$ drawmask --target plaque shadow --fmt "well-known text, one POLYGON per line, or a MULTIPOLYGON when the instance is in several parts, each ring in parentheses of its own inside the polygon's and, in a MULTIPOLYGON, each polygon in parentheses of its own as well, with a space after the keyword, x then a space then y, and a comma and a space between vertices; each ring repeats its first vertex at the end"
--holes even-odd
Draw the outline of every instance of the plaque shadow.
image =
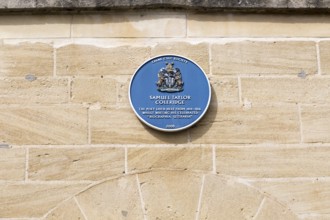
POLYGON ((211 128, 212 124, 215 120, 217 114, 218 108, 218 100, 214 89, 211 84, 211 99, 210 104, 208 109, 201 120, 194 125, 186 129, 181 131, 171 132, 166 132, 153 129, 143 123, 139 120, 144 129, 151 135, 165 144, 185 144, 192 143, 194 139, 197 139, 205 134, 211 128), (191 136, 191 133, 193 133, 194 137, 191 136))
MULTIPOLYGON (((197 139, 201 138, 204 134, 208 132, 212 126, 212 125, 214 121, 215 123, 218 110, 218 99, 215 91, 212 85, 211 86, 211 99, 209 107, 207 111, 201 120, 194 125, 189 129, 188 128, 190 142, 194 143, 197 139)), ((204 144, 199 142, 198 142, 200 144, 204 144)))

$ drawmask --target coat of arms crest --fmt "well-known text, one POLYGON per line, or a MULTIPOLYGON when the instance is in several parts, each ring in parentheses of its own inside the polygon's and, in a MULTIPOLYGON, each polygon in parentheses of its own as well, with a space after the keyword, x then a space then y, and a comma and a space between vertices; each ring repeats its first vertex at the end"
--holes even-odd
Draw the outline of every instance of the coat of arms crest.
POLYGON ((165 92, 178 92, 183 91, 183 89, 184 81, 183 83, 181 72, 179 68, 174 68, 174 63, 166 63, 166 67, 160 69, 158 73, 158 80, 156 84, 158 88, 157 89, 158 91, 165 92))

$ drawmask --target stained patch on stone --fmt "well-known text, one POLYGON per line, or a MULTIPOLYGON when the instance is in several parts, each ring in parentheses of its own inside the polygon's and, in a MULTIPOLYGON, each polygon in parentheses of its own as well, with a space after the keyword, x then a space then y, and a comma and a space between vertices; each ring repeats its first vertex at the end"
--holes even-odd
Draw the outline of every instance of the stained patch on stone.
POLYGON ((29 74, 25 76, 25 79, 31 82, 36 80, 38 78, 32 74, 29 74))

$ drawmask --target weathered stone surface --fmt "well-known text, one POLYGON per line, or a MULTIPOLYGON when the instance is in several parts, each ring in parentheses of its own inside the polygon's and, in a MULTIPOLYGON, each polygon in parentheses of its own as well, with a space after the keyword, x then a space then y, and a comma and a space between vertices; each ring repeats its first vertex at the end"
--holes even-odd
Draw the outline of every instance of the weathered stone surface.
POLYGON ((209 219, 253 219, 260 205, 264 196, 254 189, 241 184, 222 179, 221 177, 213 175, 206 175, 205 180, 201 204, 200 219, 204 220, 209 219))
POLYGON ((6 78, 0 80, 0 90, 2 91, 0 97, 0 104, 29 104, 33 103, 52 104, 64 103, 68 102, 69 94, 68 79, 36 78, 28 78, 31 77, 35 77, 32 75, 28 75, 23 79, 16 79, 6 78))
POLYGON ((142 171, 152 169, 172 169, 193 170, 197 170, 212 171, 212 148, 176 148, 172 147, 166 148, 148 148, 144 147, 142 148, 128 148, 128 156, 127 160, 128 166, 128 171, 131 172, 142 171))
POLYGON ((68 106, 46 106, 24 107, 13 107, 1 108, 0 121, 0 142, 11 144, 22 144, 26 145, 33 144, 82 144, 87 143, 87 109, 70 105, 68 106))
POLYGON ((180 219, 184 220, 195 219, 196 212, 198 208, 199 195, 202 181, 201 176, 194 174, 179 172, 158 172, 156 173, 147 173, 139 175, 139 178, 141 186, 142 195, 145 205, 145 209, 148 219, 180 219))
POLYGON ((97 185, 82 193, 77 196, 77 199, 81 207, 86 215, 87 219, 129 219, 133 220, 138 219, 143 219, 143 210, 140 197, 138 187, 138 183, 135 175, 130 176, 125 176, 118 179, 108 181, 101 184, 97 185))
MULTIPOLYGON (((53 75, 53 49, 51 45, 40 43, 24 43, 16 45, 0 45, 0 77, 11 76, 18 76, 25 77, 26 75, 45 76, 49 76, 53 75)), ((0 34, 1 35, 2 30, 0 34)))
POLYGON ((320 52, 320 56, 321 70, 322 74, 324 74, 329 75, 330 73, 330 51, 329 53, 330 45, 330 41, 321 41, 319 44, 320 52))
MULTIPOLYGON (((194 61, 204 70, 206 74, 209 74, 209 44, 206 43, 192 44, 187 43, 183 42, 172 42, 170 43, 161 43, 157 44, 154 48, 151 49, 151 55, 152 57, 160 55, 169 54, 176 54, 187 57, 188 58, 194 61)), ((164 64, 165 66, 165 61, 164 64)))
POLYGON ((109 104, 115 104, 117 100, 117 96, 116 81, 112 79, 106 78, 83 78, 85 79, 78 78, 74 78, 71 85, 72 86, 71 93, 71 101, 79 103, 92 103, 99 102, 109 104))
POLYGON ((264 203, 263 203, 261 208, 258 214, 254 219, 256 220, 277 219, 293 220, 297 220, 299 219, 292 211, 288 210, 288 208, 274 201, 269 199, 265 199, 264 203))
POLYGON ((302 111, 301 115, 302 119, 302 129, 304 142, 310 143, 321 142, 330 142, 330 135, 329 137, 330 129, 330 110, 329 106, 325 106, 315 105, 313 106, 302 106, 301 111, 302 111))
POLYGON ((83 220, 85 219, 79 208, 74 200, 75 199, 71 199, 67 201, 66 201, 59 206, 53 211, 46 216, 45 220, 60 220, 58 219, 65 220, 83 220))
POLYGON ((314 42, 309 42, 289 41, 283 42, 279 41, 269 42, 243 41, 245 42, 238 42, 223 44, 215 44, 211 45, 211 50, 212 58, 211 56, 212 67, 211 72, 216 75, 250 74, 260 74, 295 75, 303 71, 307 74, 313 74, 317 73, 316 47, 314 42))
POLYGON ((187 143, 188 139, 187 132, 185 131, 177 133, 168 133, 157 131, 148 127, 140 122, 133 112, 130 108, 106 108, 98 110, 91 110, 90 114, 91 120, 91 140, 93 144, 135 144, 170 143, 174 144, 187 143))
POLYGON ((114 13, 106 15, 102 14, 96 15, 74 15, 72 23, 72 36, 75 37, 184 37, 186 34, 186 21, 184 13, 167 12, 163 11, 155 12, 144 12, 114 13))
POLYGON ((330 80, 321 78, 304 78, 305 76, 301 74, 302 78, 297 77, 297 79, 287 78, 241 78, 242 94, 242 99, 254 103, 279 103, 283 102, 294 103, 321 103, 321 104, 330 102, 330 80))
POLYGON ((274 197, 281 203, 289 206, 293 212, 299 215, 304 214, 328 214, 330 209, 329 203, 328 202, 330 198, 330 185, 328 181, 319 180, 316 178, 312 180, 301 180, 281 182, 265 182, 261 181, 253 182, 252 184, 262 190, 274 197))
POLYGON ((234 106, 217 106, 211 105, 205 116, 195 127, 190 130, 191 138, 193 143, 208 144, 214 144, 225 143, 229 144, 252 143, 296 143, 300 142, 300 133, 298 111, 297 106, 292 105, 284 106, 248 106, 244 107, 234 106))
MULTIPOLYGON (((0 23, 0 27, 1 31, 0 34, 0 38, 12 38, 16 39, 31 38, 49 38, 70 37, 70 28, 71 16, 65 15, 22 15, 18 16, 12 15, 5 15, 1 16, 0 23)), ((0 6, 0 13, 2 12, 0 6)), ((33 50, 28 52, 35 51, 33 50)))
POLYGON ((123 148, 57 148, 53 149, 33 148, 29 152, 29 179, 34 180, 101 180, 111 176, 123 174, 125 168, 124 161, 125 157, 123 148))
POLYGON ((326 168, 330 166, 330 161, 326 159, 330 151, 330 147, 310 147, 306 148, 300 147, 293 148, 283 147, 274 147, 262 146, 264 147, 217 148, 217 171, 221 174, 244 177, 255 178, 276 178, 299 177, 307 177, 330 176, 330 171, 326 168))
POLYGON ((117 83, 116 85, 118 93, 118 98, 117 100, 120 105, 124 105, 128 106, 130 105, 129 102, 128 92, 129 90, 130 81, 132 77, 132 75, 125 75, 121 76, 117 76, 116 79, 117 83))
POLYGON ((2 148, 4 149, 0 149, 0 180, 24 180, 25 176, 25 160, 26 150, 24 149, 2 148))
MULTIPOLYGON (((187 22, 187 35, 190 37, 230 37, 228 38, 237 37, 273 37, 328 37, 330 33, 329 29, 330 25, 328 21, 330 17, 327 15, 320 16, 319 14, 315 15, 292 15, 256 14, 230 14, 220 13, 216 14, 212 13, 188 13, 187 22)), ((303 0, 299 0, 296 2, 303 2, 303 0)))
POLYGON ((210 80, 211 87, 212 91, 212 96, 211 103, 216 104, 239 104, 239 98, 238 79, 236 78, 228 78, 215 76, 211 76, 209 80, 210 80))
POLYGON ((14 184, 0 184, 0 218, 23 218, 27 217, 34 218, 41 217, 54 207, 59 203, 65 199, 84 189, 88 185, 84 184, 40 184, 36 183, 32 184, 28 183, 18 183, 14 184))
POLYGON ((110 48, 103 48, 86 45, 69 45, 57 49, 57 75, 122 75, 132 75, 135 71, 150 55, 150 47, 135 47, 125 46, 110 48))

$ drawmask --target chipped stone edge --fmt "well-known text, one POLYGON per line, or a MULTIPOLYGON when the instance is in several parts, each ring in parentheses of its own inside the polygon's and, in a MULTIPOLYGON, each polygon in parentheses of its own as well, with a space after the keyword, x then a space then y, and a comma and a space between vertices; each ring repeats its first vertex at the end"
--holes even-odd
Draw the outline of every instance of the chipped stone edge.
POLYGON ((97 12, 117 10, 153 9, 179 9, 199 11, 232 12, 255 13, 329 13, 330 11, 330 2, 327 0, 310 0, 306 1, 300 0, 236 0, 224 0, 220 1, 208 0, 201 1, 189 0, 101 0, 76 0, 78 1, 63 0, 0 0, 0 14, 13 13, 38 13, 69 13, 92 12, 97 12))

